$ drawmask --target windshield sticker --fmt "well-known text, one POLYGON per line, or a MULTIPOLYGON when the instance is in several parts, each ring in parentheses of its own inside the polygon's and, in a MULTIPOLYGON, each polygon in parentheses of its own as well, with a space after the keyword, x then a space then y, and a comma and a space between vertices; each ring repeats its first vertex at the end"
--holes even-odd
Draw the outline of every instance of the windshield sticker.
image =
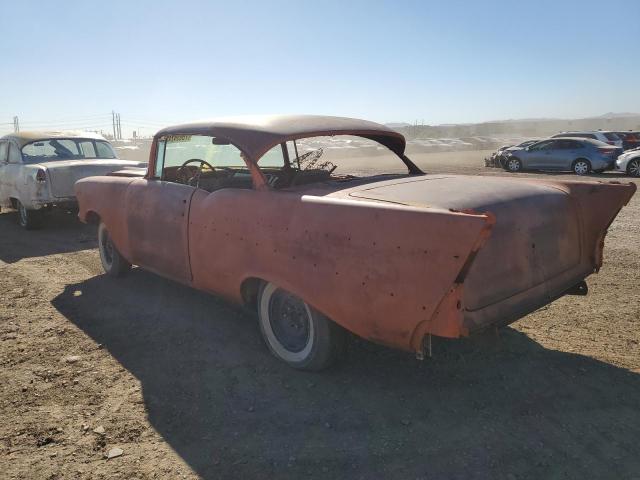
POLYGON ((187 142, 191 141, 191 135, 169 135, 166 137, 166 141, 171 142, 187 142))

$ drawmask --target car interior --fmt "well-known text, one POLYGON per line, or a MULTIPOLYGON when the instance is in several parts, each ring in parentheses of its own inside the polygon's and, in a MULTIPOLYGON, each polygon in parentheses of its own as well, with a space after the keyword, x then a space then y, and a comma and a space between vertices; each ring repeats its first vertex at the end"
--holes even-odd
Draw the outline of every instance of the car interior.
MULTIPOLYGON (((211 192, 225 188, 233 188, 252 189, 253 185, 251 174, 244 161, 242 151, 224 139, 212 137, 182 135, 170 137, 159 142, 158 162, 163 161, 161 176, 162 180, 193 186, 211 192)), ((280 189, 331 180, 345 180, 357 177, 350 175, 334 175, 336 166, 328 161, 323 161, 324 148, 318 148, 298 156, 296 142, 287 142, 276 146, 259 160, 260 169, 265 176, 269 185, 275 189, 280 189)))

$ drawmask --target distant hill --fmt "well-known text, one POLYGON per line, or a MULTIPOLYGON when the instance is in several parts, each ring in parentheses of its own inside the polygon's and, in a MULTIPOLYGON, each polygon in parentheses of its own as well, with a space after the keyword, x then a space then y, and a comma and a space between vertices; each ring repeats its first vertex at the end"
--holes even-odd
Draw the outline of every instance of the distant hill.
POLYGON ((543 137, 564 131, 579 130, 635 130, 640 131, 640 114, 632 113, 607 113, 601 116, 577 119, 558 119, 548 118, 538 119, 504 120, 470 124, 424 125, 415 125, 391 126, 410 139, 453 138, 498 135, 512 135, 526 137, 543 137))

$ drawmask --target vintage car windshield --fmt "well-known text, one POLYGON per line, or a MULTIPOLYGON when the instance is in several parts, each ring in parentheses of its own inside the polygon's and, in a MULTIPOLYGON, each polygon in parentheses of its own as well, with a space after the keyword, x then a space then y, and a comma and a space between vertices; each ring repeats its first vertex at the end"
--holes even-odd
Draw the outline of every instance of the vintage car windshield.
POLYGON ((246 168, 245 162, 240 155, 240 150, 236 147, 221 140, 215 139, 215 137, 202 135, 171 135, 165 138, 166 146, 164 154, 164 168, 171 167, 179 167, 189 160, 203 160, 215 167, 231 167, 246 168))
POLYGON ((112 147, 108 142, 99 140, 76 138, 71 139, 57 138, 33 142, 26 145, 22 148, 23 163, 35 163, 66 160, 97 159, 115 159, 117 157, 112 147))

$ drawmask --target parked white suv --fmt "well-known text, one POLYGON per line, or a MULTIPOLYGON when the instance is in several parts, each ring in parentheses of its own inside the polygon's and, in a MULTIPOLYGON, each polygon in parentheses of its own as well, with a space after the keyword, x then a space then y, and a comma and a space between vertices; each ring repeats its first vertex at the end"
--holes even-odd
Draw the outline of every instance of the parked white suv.
POLYGON ((40 224, 44 213, 56 207, 73 208, 77 203, 74 193, 75 182, 82 178, 99 175, 105 175, 118 170, 146 166, 146 163, 117 159, 114 149, 101 135, 84 132, 21 132, 0 138, 0 207, 18 210, 18 223, 26 229, 37 228, 40 224))
POLYGON ((622 152, 623 146, 623 141, 615 132, 605 131, 599 131, 586 131, 564 132, 554 135, 550 138, 568 137, 589 138, 597 140, 608 144, 614 146, 619 147, 622 152))

